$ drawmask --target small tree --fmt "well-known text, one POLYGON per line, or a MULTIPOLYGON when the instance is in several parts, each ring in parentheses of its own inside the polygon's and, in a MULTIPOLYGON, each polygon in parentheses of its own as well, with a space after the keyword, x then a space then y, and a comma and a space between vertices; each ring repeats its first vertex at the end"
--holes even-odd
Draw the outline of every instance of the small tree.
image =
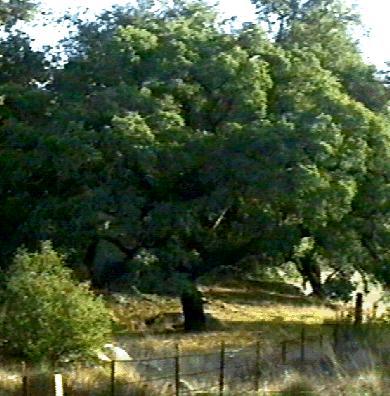
POLYGON ((19 250, 16 255, 7 281, 2 300, 4 305, 3 314, 1 318, 0 327, 4 348, 7 353, 30 362, 56 362, 66 360, 78 360, 92 358, 95 351, 105 343, 110 333, 110 322, 108 312, 102 300, 94 296, 86 284, 77 284, 71 275, 71 270, 64 266, 64 257, 53 250, 51 242, 43 242, 40 251, 35 253, 30 253, 25 250, 19 250))

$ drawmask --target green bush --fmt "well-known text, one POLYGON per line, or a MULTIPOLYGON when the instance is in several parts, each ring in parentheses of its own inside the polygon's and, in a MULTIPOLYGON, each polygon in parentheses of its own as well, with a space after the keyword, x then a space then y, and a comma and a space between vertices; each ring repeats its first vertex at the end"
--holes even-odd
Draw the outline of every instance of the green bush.
POLYGON ((40 251, 35 253, 30 253, 25 250, 19 250, 14 259, 1 299, 3 307, 0 322, 0 332, 2 340, 2 346, 6 353, 30 362, 55 362, 91 359, 95 354, 95 350, 104 344, 109 336, 111 327, 108 311, 100 298, 95 297, 86 284, 78 284, 72 277, 71 270, 64 266, 64 257, 53 250, 51 242, 43 242, 40 251))
POLYGON ((333 278, 326 281, 323 286, 326 296, 333 300, 337 300, 345 302, 351 301, 353 293, 356 289, 356 285, 349 279, 345 277, 341 277, 337 278, 333 278))

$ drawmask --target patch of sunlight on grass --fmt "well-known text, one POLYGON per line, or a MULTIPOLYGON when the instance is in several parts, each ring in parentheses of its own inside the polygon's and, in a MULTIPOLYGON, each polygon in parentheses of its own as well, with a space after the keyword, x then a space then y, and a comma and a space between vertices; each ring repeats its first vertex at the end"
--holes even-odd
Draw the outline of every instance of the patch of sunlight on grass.
POLYGON ((3 394, 11 395, 16 394, 19 390, 20 392, 21 382, 21 377, 15 373, 13 371, 1 368, 0 371, 0 395, 3 394), (6 393, 1 393, 1 392, 5 392, 6 393))

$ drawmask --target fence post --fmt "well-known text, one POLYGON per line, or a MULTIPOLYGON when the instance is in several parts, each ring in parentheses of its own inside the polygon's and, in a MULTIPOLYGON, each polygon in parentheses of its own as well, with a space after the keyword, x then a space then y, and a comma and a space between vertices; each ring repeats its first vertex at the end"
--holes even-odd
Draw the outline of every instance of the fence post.
POLYGON ((55 396, 64 396, 63 381, 62 374, 58 373, 54 373, 54 390, 55 396))
POLYGON ((111 396, 115 396, 115 360, 112 360, 111 363, 111 396))
POLYGON ((361 293, 357 293, 356 297, 355 312, 355 319, 354 324, 357 325, 362 324, 363 320, 363 294, 361 293))
POLYGON ((281 343, 282 347, 282 364, 285 365, 287 360, 287 343, 288 342, 284 341, 281 343))
POLYGON ((176 351, 175 356, 175 395, 178 396, 180 395, 180 352, 179 345, 180 344, 176 343, 175 348, 176 351))
POLYGON ((377 313, 379 305, 378 302, 375 302, 372 307, 371 320, 375 320, 377 317, 377 313))
POLYGON ((302 327, 301 331, 300 344, 300 357, 301 363, 304 363, 305 361, 305 337, 305 327, 302 327))
POLYGON ((23 396, 30 396, 30 384, 28 372, 27 367, 25 362, 22 362, 22 392, 23 396))
POLYGON ((255 373, 255 391, 257 392, 259 391, 260 383, 259 385, 260 379, 260 374, 261 376, 260 369, 260 343, 258 340, 256 343, 256 350, 255 373))
POLYGON ((321 333, 319 339, 319 345, 321 350, 323 349, 324 343, 324 335, 325 334, 321 333))
POLYGON ((221 343, 220 359, 220 363, 219 382, 219 396, 223 396, 224 392, 225 372, 225 343, 223 340, 221 343))
POLYGON ((336 323, 333 330, 333 336, 334 348, 336 352, 339 344, 339 325, 336 323))

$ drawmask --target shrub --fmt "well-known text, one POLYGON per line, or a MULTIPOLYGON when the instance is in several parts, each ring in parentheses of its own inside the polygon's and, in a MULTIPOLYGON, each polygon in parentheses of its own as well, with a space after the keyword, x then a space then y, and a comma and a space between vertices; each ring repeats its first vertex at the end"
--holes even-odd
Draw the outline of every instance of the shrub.
POLYGON ((53 250, 51 242, 43 242, 40 251, 35 253, 30 253, 25 250, 19 250, 14 259, 3 293, 3 312, 0 321, 0 328, 3 340, 3 349, 9 354, 23 359, 30 362, 52 362, 88 359, 95 355, 94 351, 105 343, 110 333, 110 323, 108 311, 101 299, 94 296, 87 284, 78 284, 72 277, 71 270, 64 266, 64 257, 53 250))
POLYGON ((337 278, 333 278, 326 281, 323 286, 326 296, 334 300, 337 300, 347 302, 351 301, 353 293, 356 289, 356 285, 349 279, 344 277, 337 278))

